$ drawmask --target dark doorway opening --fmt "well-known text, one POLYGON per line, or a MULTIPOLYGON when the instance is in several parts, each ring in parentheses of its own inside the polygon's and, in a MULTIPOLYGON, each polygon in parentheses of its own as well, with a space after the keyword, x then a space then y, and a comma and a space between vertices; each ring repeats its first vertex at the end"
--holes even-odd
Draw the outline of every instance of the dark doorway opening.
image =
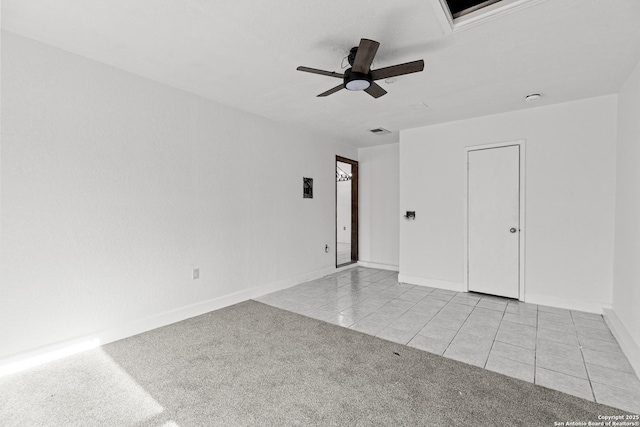
POLYGON ((336 268, 354 263, 358 261, 358 163, 359 162, 336 155, 336 264, 336 268))

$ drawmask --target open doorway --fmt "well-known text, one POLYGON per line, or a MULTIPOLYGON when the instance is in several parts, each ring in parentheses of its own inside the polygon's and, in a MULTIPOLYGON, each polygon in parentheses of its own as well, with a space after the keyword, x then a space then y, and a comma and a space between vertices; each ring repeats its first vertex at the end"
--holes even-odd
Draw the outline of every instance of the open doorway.
POLYGON ((357 262, 358 258, 358 162, 336 155, 336 267, 342 266, 357 262))

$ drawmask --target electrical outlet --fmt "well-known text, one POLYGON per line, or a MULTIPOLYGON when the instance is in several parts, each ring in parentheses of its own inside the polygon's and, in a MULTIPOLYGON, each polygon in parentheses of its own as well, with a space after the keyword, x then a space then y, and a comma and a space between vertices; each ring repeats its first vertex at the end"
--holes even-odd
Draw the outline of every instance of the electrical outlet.
POLYGON ((196 269, 192 269, 192 280, 200 279, 199 278, 199 268, 194 268, 196 269))

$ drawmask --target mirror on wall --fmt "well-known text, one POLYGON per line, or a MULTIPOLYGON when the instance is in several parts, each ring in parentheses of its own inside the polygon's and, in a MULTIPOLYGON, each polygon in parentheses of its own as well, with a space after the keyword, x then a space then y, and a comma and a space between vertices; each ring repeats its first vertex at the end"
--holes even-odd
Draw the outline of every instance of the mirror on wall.
POLYGON ((337 157, 336 162, 336 266, 342 266, 357 262, 358 256, 357 246, 358 240, 357 231, 357 162, 349 159, 337 157))
POLYGON ((351 263, 351 186, 352 182, 351 165, 343 162, 336 162, 336 169, 336 249, 337 253, 336 258, 336 266, 351 263))

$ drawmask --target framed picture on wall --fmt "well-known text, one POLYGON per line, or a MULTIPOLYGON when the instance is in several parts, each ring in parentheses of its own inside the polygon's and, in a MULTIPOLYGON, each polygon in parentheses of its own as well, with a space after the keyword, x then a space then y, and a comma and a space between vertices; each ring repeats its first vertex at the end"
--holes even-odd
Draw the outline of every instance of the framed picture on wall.
POLYGON ((303 198, 313 198, 313 178, 311 178, 303 177, 303 198))

